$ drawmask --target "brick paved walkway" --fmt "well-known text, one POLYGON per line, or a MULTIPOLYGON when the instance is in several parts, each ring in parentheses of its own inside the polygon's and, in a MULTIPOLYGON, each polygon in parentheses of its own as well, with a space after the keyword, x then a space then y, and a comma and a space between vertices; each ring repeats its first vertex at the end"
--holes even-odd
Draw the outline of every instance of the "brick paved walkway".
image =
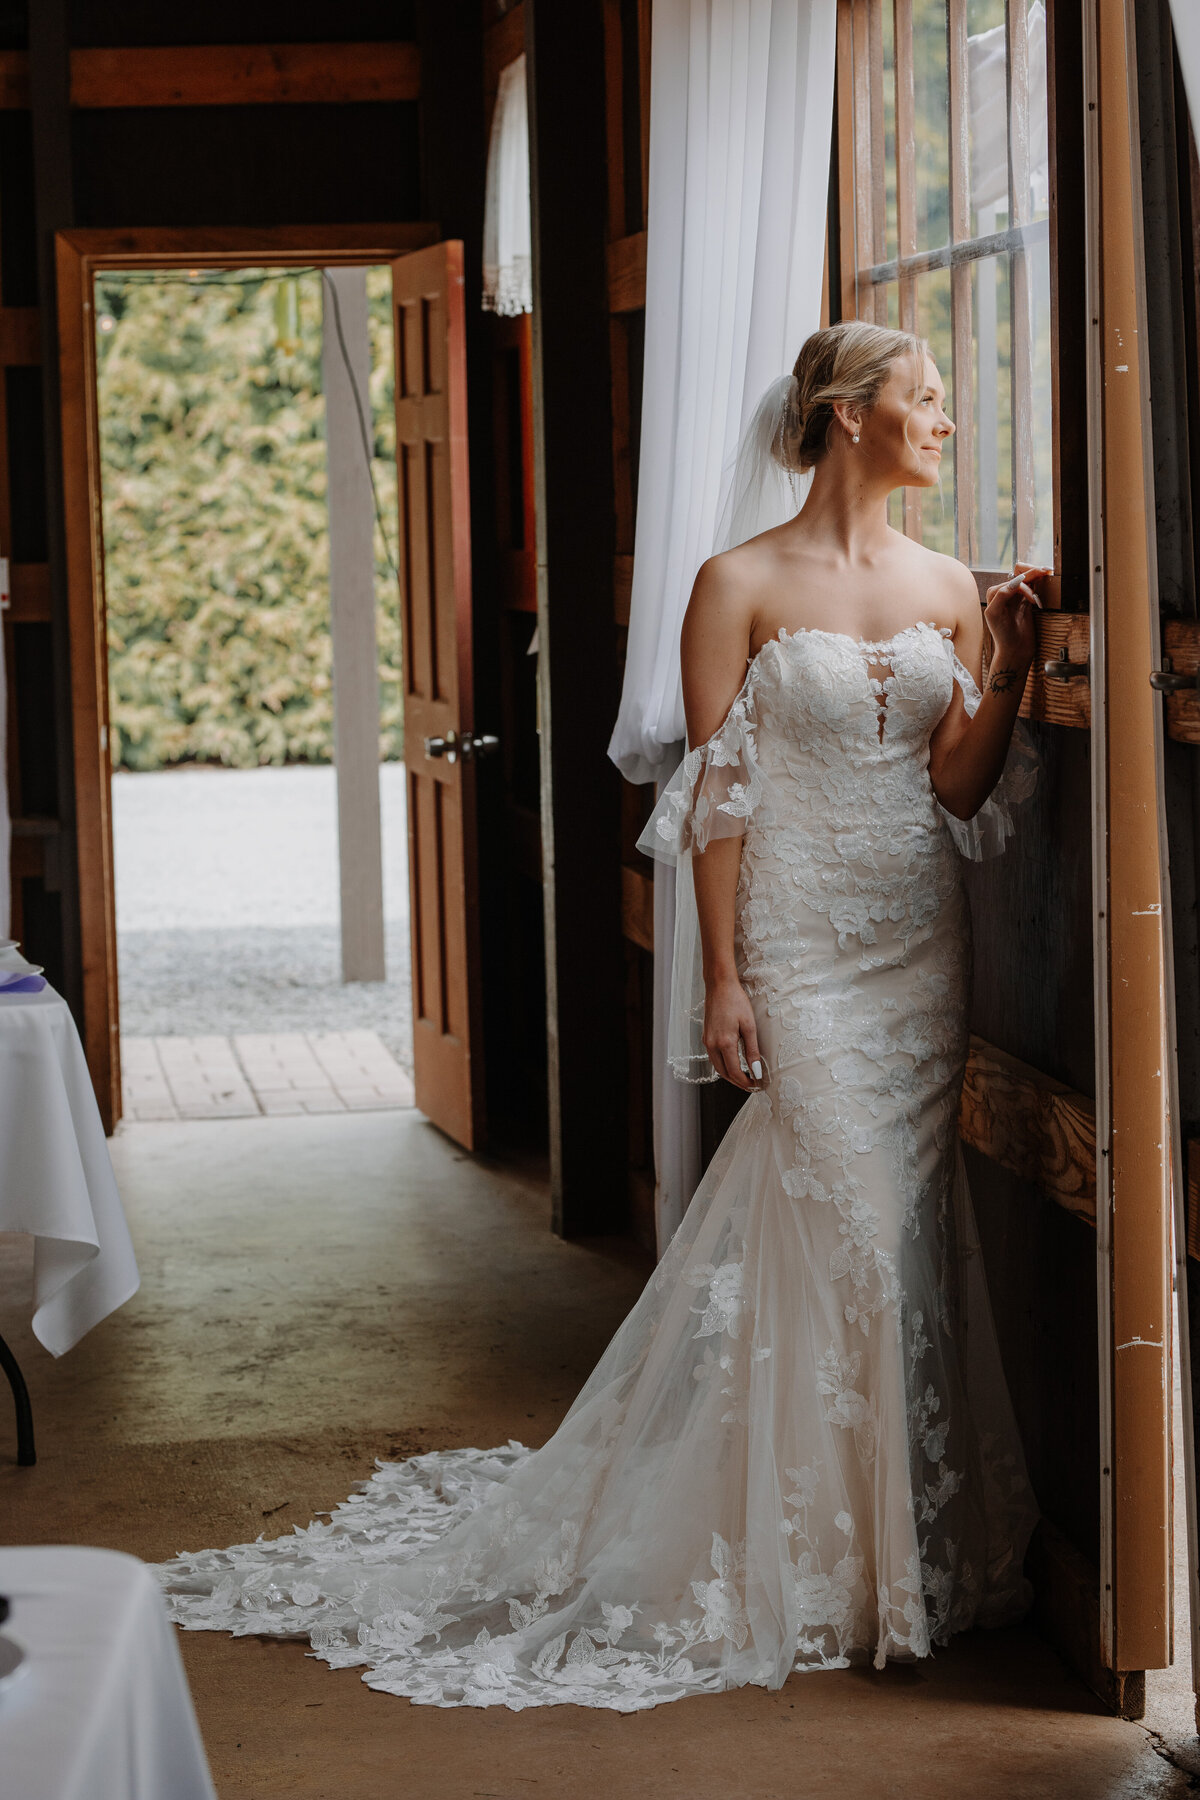
POLYGON ((372 1030, 342 1032, 140 1037, 121 1038, 125 1116, 138 1122, 385 1110, 413 1106, 412 1081, 372 1030))

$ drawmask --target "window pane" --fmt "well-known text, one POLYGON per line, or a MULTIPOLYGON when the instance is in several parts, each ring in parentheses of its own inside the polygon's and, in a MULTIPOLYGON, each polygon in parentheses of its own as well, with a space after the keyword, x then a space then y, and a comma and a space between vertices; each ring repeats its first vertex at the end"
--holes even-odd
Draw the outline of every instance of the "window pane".
POLYGON ((972 266, 972 361, 975 493, 973 501, 977 568, 992 569, 1010 568, 1013 558, 1012 409, 1009 258, 1004 256, 983 258, 972 266))
POLYGON ((967 0, 967 51, 970 103, 968 109, 970 217, 970 236, 986 236, 1007 226, 1009 209, 1008 128, 1008 84, 1005 9, 1005 0, 967 0))
POLYGON ((947 0, 912 0, 912 49, 915 113, 916 247, 921 250, 940 248, 949 242, 949 116, 947 0))
MULTIPOLYGON (((947 411, 952 419, 955 415, 953 372, 951 305, 951 273, 947 268, 921 275, 916 282, 917 332, 926 339, 947 391, 947 411)), ((956 549, 955 508, 956 490, 953 439, 944 445, 938 489, 914 489, 920 499, 921 541, 930 548, 954 556, 956 549)))

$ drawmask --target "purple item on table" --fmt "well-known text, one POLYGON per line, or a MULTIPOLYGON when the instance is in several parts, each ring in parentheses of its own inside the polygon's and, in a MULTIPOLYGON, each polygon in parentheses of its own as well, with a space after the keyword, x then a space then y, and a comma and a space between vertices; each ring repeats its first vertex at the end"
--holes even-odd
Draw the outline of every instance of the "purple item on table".
POLYGON ((47 984, 43 976, 37 975, 31 975, 6 984, 0 987, 0 997, 9 994, 41 992, 47 984))

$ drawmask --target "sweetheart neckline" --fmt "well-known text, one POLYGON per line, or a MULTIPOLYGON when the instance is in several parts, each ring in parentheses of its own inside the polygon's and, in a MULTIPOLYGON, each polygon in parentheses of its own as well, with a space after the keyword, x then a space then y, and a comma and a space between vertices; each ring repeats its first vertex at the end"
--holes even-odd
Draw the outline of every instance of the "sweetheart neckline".
POLYGON ((802 636, 820 636, 849 643, 860 649, 877 650, 889 648, 902 637, 912 632, 927 629, 935 631, 944 639, 952 640, 954 634, 951 628, 939 626, 934 621, 917 621, 900 629, 889 637, 882 639, 868 639, 824 628, 800 626, 790 630, 785 626, 780 626, 775 634, 764 641, 754 653, 747 658, 747 666, 752 666, 770 645, 798 639, 802 636))

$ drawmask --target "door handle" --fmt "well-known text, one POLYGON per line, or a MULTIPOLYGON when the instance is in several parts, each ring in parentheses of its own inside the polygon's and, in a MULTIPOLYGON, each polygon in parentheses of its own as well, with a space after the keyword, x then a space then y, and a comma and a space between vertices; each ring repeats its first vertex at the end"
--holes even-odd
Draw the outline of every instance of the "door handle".
POLYGON ((474 756, 481 757, 493 754, 499 749, 500 738, 493 734, 464 733, 460 737, 452 728, 443 736, 432 736, 424 739, 424 750, 427 758, 443 758, 450 763, 456 762, 460 756, 465 760, 474 756))
POLYGON ((1064 644, 1057 659, 1047 660, 1043 666, 1044 677, 1065 681, 1076 678, 1088 678, 1090 674, 1090 662, 1076 663, 1071 661, 1068 649, 1064 644))
POLYGON ((1151 671, 1149 677, 1151 686, 1157 691, 1168 694, 1196 688, 1198 684, 1198 673, 1188 674, 1174 671, 1172 657, 1163 657, 1163 669, 1151 671))

